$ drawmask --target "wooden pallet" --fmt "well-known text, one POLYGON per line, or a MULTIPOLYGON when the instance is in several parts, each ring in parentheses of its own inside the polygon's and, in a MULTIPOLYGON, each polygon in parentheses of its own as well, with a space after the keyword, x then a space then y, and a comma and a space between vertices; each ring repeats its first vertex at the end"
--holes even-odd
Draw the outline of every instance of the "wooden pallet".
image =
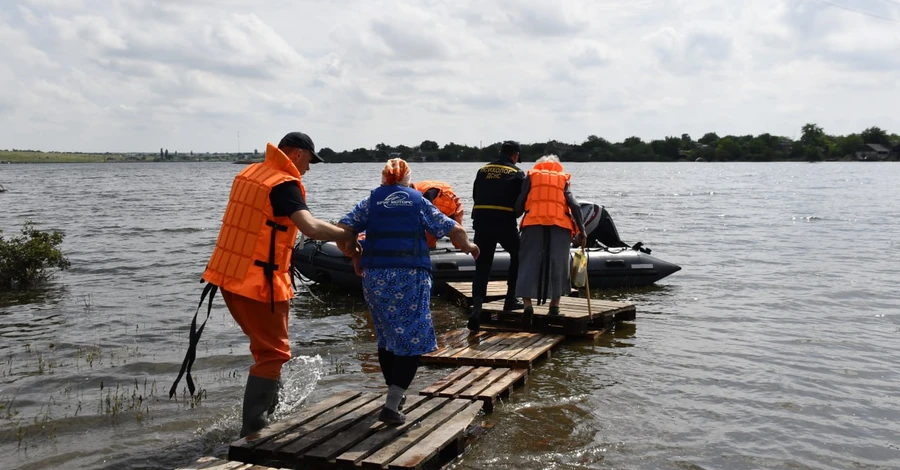
POLYGON ((473 334, 466 329, 458 329, 446 333, 438 338, 439 347, 436 351, 423 355, 421 359, 423 363, 482 366, 532 370, 534 362, 543 358, 549 358, 552 348, 562 342, 565 337, 561 335, 527 332, 489 331, 485 330, 473 334))
MULTIPOLYGON (((472 282, 467 281, 465 282, 447 282, 443 293, 450 302, 467 309, 472 305, 473 294, 472 293, 472 282)), ((487 286, 486 295, 483 301, 488 302, 505 299, 507 291, 507 285, 506 281, 490 281, 487 286)), ((572 289, 569 296, 578 296, 578 290, 572 289)))
POLYGON ((549 304, 533 305, 534 313, 531 325, 525 328, 521 323, 523 311, 503 312, 503 301, 495 301, 484 304, 482 311, 482 322, 501 325, 508 329, 548 332, 569 335, 584 335, 593 330, 605 330, 614 326, 616 322, 634 320, 636 316, 635 304, 591 299, 591 312, 588 311, 586 298, 562 297, 560 301, 560 315, 549 316, 549 304))
POLYGON ((242 462, 274 464, 295 468, 343 468, 347 467, 413 469, 445 463, 459 455, 467 445, 464 433, 482 408, 482 401, 415 395, 409 397, 403 410, 407 422, 398 426, 387 425, 376 420, 386 397, 382 394, 346 391, 336 394, 318 403, 303 409, 294 416, 264 428, 261 432, 236 441, 230 445, 228 459, 242 462))
POLYGON ((516 369, 483 367, 463 366, 426 388, 420 391, 421 395, 441 397, 462 398, 483 401, 485 412, 493 412, 494 404, 501 398, 508 397, 513 388, 524 384, 528 373, 527 369, 516 369))
POLYGON ((184 467, 179 467, 175 470, 289 470, 287 469, 281 469, 270 467, 250 464, 239 462, 229 461, 218 459, 214 457, 202 457, 191 465, 184 467))
MULTIPOLYGON (((466 309, 472 306, 472 281, 464 282, 447 282, 443 293, 451 303, 466 309)), ((487 286, 485 301, 503 300, 507 292, 507 281, 490 281, 487 286)))

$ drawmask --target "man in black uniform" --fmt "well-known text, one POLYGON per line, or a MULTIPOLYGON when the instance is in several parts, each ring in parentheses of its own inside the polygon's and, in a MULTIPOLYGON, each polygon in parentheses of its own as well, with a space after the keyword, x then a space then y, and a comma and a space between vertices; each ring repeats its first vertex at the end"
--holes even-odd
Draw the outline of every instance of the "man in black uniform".
POLYGON ((506 141, 501 144, 500 158, 484 166, 478 171, 473 187, 474 206, 472 213, 474 233, 474 241, 481 253, 476 262, 475 278, 473 282, 473 311, 467 325, 470 330, 479 331, 482 305, 486 292, 495 250, 498 243, 509 253, 510 258, 507 293, 504 305, 504 311, 510 311, 520 307, 515 296, 515 292, 518 269, 519 237, 516 219, 522 214, 515 214, 514 208, 525 178, 525 173, 515 165, 519 160, 520 146, 518 142, 506 141))

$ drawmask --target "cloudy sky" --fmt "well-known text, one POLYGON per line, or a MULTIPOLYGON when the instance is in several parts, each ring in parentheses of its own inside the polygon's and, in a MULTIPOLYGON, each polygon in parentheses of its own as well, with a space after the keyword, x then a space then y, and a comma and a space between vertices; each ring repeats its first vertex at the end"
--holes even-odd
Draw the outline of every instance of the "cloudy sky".
POLYGON ((291 130, 309 132, 319 147, 347 150, 381 143, 415 146, 425 139, 471 145, 514 139, 527 143, 555 140, 580 143, 591 133, 617 142, 633 134, 648 140, 689 132, 695 139, 712 130, 722 135, 771 133, 798 138, 801 125, 815 121, 829 133, 846 134, 874 125, 900 133, 900 0, 254 0, 2 0, 0 8, 0 148, 83 151, 244 151, 260 148, 291 130))

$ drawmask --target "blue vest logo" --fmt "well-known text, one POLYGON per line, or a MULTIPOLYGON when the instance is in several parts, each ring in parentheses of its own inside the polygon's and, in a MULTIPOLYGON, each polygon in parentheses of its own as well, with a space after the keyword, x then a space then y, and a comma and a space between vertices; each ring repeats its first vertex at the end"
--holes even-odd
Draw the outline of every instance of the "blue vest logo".
POLYGON ((396 191, 377 203, 376 204, 387 209, 391 209, 399 207, 410 207, 414 205, 413 201, 409 199, 409 194, 403 191, 396 191))

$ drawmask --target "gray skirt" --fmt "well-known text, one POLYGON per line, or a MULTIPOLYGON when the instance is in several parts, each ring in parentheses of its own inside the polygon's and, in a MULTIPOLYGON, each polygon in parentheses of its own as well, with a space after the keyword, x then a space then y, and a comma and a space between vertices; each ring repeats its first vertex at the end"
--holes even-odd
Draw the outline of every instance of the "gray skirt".
POLYGON ((571 263, 570 258, 571 234, 569 230, 556 226, 527 226, 521 231, 518 274, 515 295, 519 297, 537 299, 541 297, 540 292, 545 291, 547 300, 570 294, 571 289, 569 274, 571 263), (542 281, 546 286, 546 291, 542 286, 542 281), (549 251, 549 256, 545 258, 545 254, 549 251))

